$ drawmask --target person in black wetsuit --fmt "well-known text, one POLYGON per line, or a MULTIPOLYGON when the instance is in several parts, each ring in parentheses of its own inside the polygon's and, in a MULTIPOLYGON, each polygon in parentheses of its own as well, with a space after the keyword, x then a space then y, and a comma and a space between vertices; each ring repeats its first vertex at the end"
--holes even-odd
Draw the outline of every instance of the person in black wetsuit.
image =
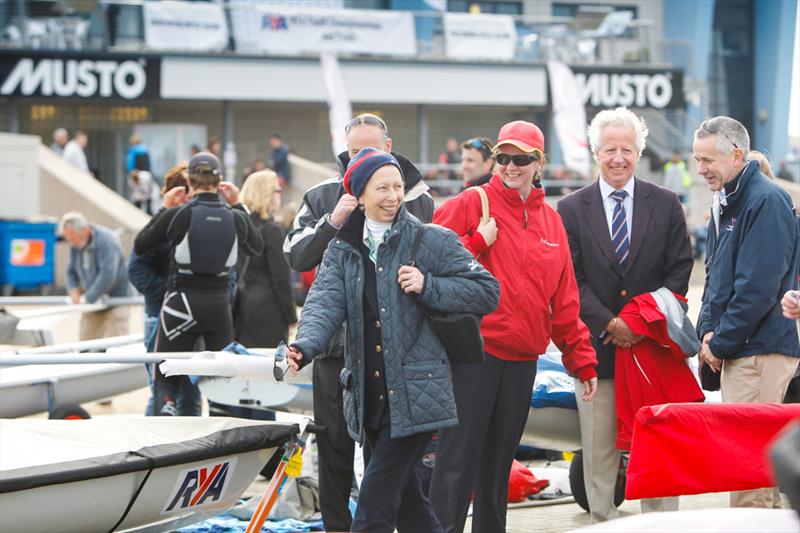
MULTIPOLYGON (((160 316, 156 345, 156 352, 192 351, 198 338, 202 337, 208 350, 219 350, 234 340, 234 334, 229 295, 230 276, 236 264, 239 250, 248 255, 259 255, 263 247, 262 238, 252 223, 245 208, 239 201, 239 189, 230 182, 221 182, 221 162, 212 154, 203 151, 190 159, 188 168, 190 185, 195 197, 183 206, 177 205, 180 198, 175 198, 176 206, 161 209, 135 239, 134 250, 140 256, 156 251, 162 243, 167 243, 172 249, 170 270, 160 316)), ((184 376, 166 378, 158 369, 154 377, 154 415, 177 415, 175 400, 184 376)), ((187 192, 178 190, 176 196, 187 192)))

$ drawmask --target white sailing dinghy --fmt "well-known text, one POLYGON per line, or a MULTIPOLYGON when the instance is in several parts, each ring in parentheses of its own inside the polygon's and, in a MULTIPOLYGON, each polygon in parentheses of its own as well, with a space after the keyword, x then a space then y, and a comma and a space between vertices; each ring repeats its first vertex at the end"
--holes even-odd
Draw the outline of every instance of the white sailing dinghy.
POLYGON ((50 531, 67 532, 133 531, 163 531, 205 519, 233 505, 277 449, 298 433, 298 425, 230 418, 150 417, 104 417, 90 420, 66 421, 33 419, 0 421, 0 530, 18 533, 50 531))

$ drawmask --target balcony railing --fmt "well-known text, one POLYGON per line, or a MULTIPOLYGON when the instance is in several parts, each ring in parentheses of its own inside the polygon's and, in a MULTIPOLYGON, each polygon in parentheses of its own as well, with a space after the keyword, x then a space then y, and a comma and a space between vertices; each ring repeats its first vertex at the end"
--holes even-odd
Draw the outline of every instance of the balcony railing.
MULTIPOLYGON (((407 59, 426 61, 473 62, 477 61, 527 63, 539 62, 555 59, 574 65, 633 63, 644 64, 660 62, 663 43, 653 41, 650 21, 635 19, 601 24, 594 30, 580 29, 576 19, 565 17, 512 16, 512 55, 503 59, 448 54, 445 18, 450 15, 437 12, 406 12, 412 15, 417 52, 407 59)), ((71 2, 63 0, 31 4, 17 0, 0 2, 0 48, 75 51, 147 52, 164 53, 176 52, 189 53, 185 48, 152 48, 147 45, 143 0, 119 0, 107 2, 71 2), (87 6, 95 6, 89 10, 81 9, 87 6)), ((194 53, 251 56, 278 56, 287 54, 252 47, 241 34, 237 21, 257 15, 265 4, 241 2, 223 5, 228 41, 215 49, 194 53)), ((340 57, 387 58, 386 54, 366 51, 357 53, 338 52, 340 57)), ((299 51, 290 55, 316 57, 315 53, 299 51)), ((337 12, 345 16, 354 10, 343 9, 337 12)), ((204 2, 192 2, 190 6, 202 6, 204 2)))

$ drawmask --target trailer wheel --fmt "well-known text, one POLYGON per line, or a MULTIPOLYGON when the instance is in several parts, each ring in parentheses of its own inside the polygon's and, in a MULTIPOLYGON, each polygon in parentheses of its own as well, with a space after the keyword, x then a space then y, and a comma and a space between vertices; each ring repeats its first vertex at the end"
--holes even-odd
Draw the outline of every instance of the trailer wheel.
POLYGON ((55 407, 49 414, 49 419, 77 420, 84 419, 89 419, 91 418, 88 412, 83 409, 79 404, 63 404, 55 407))
MULTIPOLYGON (((570 465, 569 476, 569 482, 573 497, 580 507, 587 512, 590 512, 584 481, 583 468, 582 451, 578 451, 574 455, 570 465)), ((627 462, 621 457, 619 470, 615 490, 614 504, 617 508, 624 500, 627 462)))

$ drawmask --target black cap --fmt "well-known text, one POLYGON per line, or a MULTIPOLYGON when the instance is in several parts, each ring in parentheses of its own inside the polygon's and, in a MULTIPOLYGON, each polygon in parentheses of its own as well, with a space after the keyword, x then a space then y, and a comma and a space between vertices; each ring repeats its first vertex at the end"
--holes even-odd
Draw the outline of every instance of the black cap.
POLYGON ((199 152, 190 159, 188 165, 188 174, 204 174, 219 175, 221 172, 221 164, 218 158, 214 154, 207 152, 199 152))

